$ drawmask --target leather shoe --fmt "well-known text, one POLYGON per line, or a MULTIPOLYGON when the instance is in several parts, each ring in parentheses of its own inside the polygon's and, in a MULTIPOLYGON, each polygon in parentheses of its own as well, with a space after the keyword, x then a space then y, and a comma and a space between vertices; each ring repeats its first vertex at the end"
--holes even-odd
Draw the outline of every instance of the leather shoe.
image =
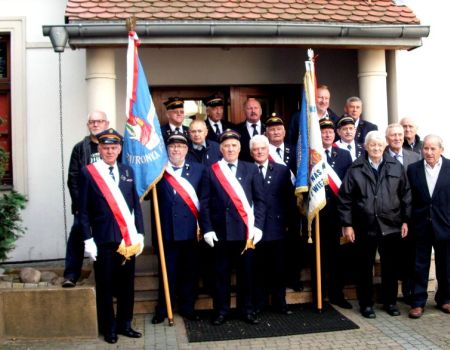
POLYGON ((221 325, 225 323, 226 319, 225 315, 219 314, 217 317, 212 320, 212 324, 217 326, 221 325))
POLYGON ((400 314, 400 312, 396 305, 392 304, 388 305, 386 305, 382 308, 391 316, 399 316, 400 314))
POLYGON ((344 309, 352 309, 352 306, 346 299, 342 298, 340 299, 330 299, 330 303, 334 305, 336 305, 344 309))
POLYGON ((165 318, 165 316, 155 314, 152 319, 151 322, 153 324, 159 324, 163 322, 164 322, 165 318))
POLYGON ((75 287, 76 283, 77 282, 71 279, 67 279, 62 283, 62 287, 65 288, 71 288, 75 287))
POLYGON ((372 319, 376 318, 376 315, 372 307, 368 306, 368 307, 363 308, 362 307, 360 311, 363 317, 367 318, 372 319))
POLYGON ((249 314, 245 314, 242 318, 243 321, 249 324, 255 325, 260 323, 258 322, 260 322, 256 315, 252 313, 247 313, 249 314))
POLYGON ((420 307, 413 307, 415 308, 411 308, 408 315, 410 319, 411 318, 416 319, 420 318, 423 314, 424 312, 424 308, 420 307))
POLYGON ((130 338, 140 338, 142 335, 143 334, 134 330, 130 327, 131 328, 120 330, 119 329, 118 334, 120 334, 130 338))
POLYGON ((113 344, 117 343, 118 339, 117 334, 115 333, 104 334, 104 340, 108 343, 113 344))
POLYGON ((438 309, 445 313, 450 314, 450 303, 448 303, 444 304, 438 305, 438 309))

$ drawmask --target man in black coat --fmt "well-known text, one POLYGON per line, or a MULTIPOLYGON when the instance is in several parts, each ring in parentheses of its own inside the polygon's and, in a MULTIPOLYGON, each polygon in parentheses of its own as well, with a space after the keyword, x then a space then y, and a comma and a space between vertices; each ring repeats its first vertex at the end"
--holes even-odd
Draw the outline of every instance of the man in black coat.
POLYGON ((102 160, 88 165, 82 169, 80 184, 80 223, 85 244, 85 251, 94 262, 96 289, 97 311, 99 330, 104 336, 105 341, 109 343, 117 343, 117 333, 134 338, 140 338, 142 334, 130 328, 133 317, 134 292, 135 256, 141 254, 144 246, 144 229, 141 208, 134 181, 134 174, 131 167, 116 162, 121 150, 122 136, 113 129, 108 129, 96 135, 99 142, 98 149, 102 160), (115 314, 113 303, 113 295, 118 300, 115 314))
POLYGON ((337 133, 339 136, 339 140, 335 141, 335 145, 342 149, 349 151, 353 161, 366 153, 362 144, 358 143, 355 138, 356 134, 355 122, 353 118, 349 116, 344 116, 339 119, 336 126, 337 133))
POLYGON ((101 111, 94 111, 89 114, 87 124, 90 134, 74 146, 69 163, 68 186, 72 202, 71 208, 74 219, 67 243, 65 262, 64 278, 63 287, 68 288, 74 287, 80 276, 84 255, 84 244, 79 221, 79 182, 81 174, 81 169, 88 164, 94 163, 100 159, 98 151, 98 141, 96 135, 105 130, 109 127, 109 122, 105 113, 101 111))
POLYGON ((261 122, 262 111, 261 104, 257 99, 253 98, 248 98, 244 104, 244 112, 246 117, 245 121, 236 125, 235 129, 241 136, 240 142, 241 150, 239 155, 239 159, 245 161, 252 162, 253 160, 250 154, 249 142, 252 137, 259 134, 260 135, 264 134, 265 130, 265 125, 261 122))
POLYGON ((435 135, 429 135, 424 138, 423 147, 423 160, 410 165, 407 171, 412 193, 412 206, 411 227, 415 237, 416 247, 415 270, 415 284, 409 318, 418 318, 422 316, 427 299, 427 291, 432 247, 434 252, 438 288, 435 294, 435 300, 438 308, 445 313, 450 313, 450 225, 449 221, 450 205, 450 161, 442 156, 444 148, 442 139, 435 135))
POLYGON ((184 117, 184 100, 180 98, 176 97, 169 97, 167 101, 163 102, 166 108, 166 116, 169 122, 161 127, 161 132, 165 143, 167 144, 167 140, 169 136, 175 133, 180 133, 189 138, 188 132, 188 128, 183 125, 184 117))
POLYGON ((355 122, 356 133, 355 134, 355 142, 358 144, 364 144, 367 133, 371 131, 378 130, 377 125, 363 119, 362 116, 362 100, 358 97, 354 96, 348 98, 344 107, 344 112, 345 112, 344 116, 349 116, 353 118, 355 122))
POLYGON ((368 133, 365 144, 367 155, 359 157, 348 169, 339 192, 338 210, 344 235, 350 242, 354 242, 358 257, 356 263, 358 270, 357 292, 361 314, 367 318, 376 318, 373 308, 373 272, 376 253, 378 249, 381 265, 381 297, 384 309, 390 316, 399 316, 400 312, 396 305, 398 290, 398 274, 399 258, 398 253, 401 240, 408 234, 408 223, 410 216, 411 195, 408 180, 401 164, 393 158, 383 153, 386 146, 385 136, 376 130, 368 133))
POLYGON ((234 129, 235 125, 232 123, 224 119, 224 110, 225 104, 223 99, 220 95, 217 94, 210 96, 203 101, 206 107, 206 111, 207 117, 205 121, 208 130, 207 139, 218 143, 220 136, 225 130, 230 129, 234 129))

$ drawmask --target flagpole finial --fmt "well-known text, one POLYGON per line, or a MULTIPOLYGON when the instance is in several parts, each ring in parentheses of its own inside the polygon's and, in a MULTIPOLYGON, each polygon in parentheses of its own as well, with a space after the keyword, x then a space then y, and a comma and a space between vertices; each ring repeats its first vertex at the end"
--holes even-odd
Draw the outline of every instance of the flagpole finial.
POLYGON ((310 61, 312 61, 314 57, 314 53, 313 48, 312 50, 311 48, 307 50, 307 54, 310 61))
POLYGON ((130 17, 129 16, 126 20, 127 29, 129 32, 132 31, 134 32, 136 27, 136 17, 134 16, 130 17))

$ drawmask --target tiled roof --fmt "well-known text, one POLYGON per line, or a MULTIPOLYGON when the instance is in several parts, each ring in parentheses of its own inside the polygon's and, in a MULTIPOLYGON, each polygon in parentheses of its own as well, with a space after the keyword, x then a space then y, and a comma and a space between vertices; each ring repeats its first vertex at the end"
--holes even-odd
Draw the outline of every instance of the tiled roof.
POLYGON ((401 24, 405 25, 420 24, 419 20, 407 6, 395 4, 395 1, 381 0, 68 0, 65 15, 70 23, 75 23, 81 21, 121 21, 134 15, 138 21, 289 21, 312 23, 345 23, 368 24, 401 24))

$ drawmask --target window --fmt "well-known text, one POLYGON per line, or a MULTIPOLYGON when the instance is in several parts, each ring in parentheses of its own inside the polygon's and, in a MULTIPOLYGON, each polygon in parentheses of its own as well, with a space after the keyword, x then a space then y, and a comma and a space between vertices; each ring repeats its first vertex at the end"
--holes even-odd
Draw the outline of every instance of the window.
POLYGON ((8 152, 9 158, 6 169, 6 173, 0 185, 2 187, 7 187, 12 186, 12 169, 11 124, 11 94, 10 71, 10 34, 0 33, 0 147, 8 152))

